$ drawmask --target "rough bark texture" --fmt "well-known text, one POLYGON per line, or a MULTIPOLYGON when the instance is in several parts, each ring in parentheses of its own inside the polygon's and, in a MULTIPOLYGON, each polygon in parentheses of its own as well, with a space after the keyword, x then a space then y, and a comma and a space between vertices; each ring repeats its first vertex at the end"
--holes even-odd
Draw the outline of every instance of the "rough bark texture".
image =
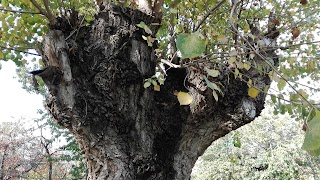
MULTIPOLYGON (((261 93, 254 99, 247 96, 248 88, 245 83, 225 69, 218 78, 210 80, 220 81, 223 85, 224 97, 220 96, 218 103, 214 100, 211 90, 207 88, 203 78, 203 68, 212 65, 204 63, 195 63, 187 69, 170 69, 166 82, 159 93, 150 88, 144 89, 143 85, 144 79, 148 78, 154 74, 156 59, 153 49, 140 36, 145 32, 135 26, 142 20, 148 25, 156 20, 139 12, 116 7, 106 6, 96 17, 95 21, 89 26, 80 28, 66 40, 64 39, 70 35, 71 30, 61 29, 51 30, 45 38, 42 49, 47 68, 41 75, 49 89, 51 95, 47 99, 48 108, 57 122, 70 130, 74 135, 81 147, 85 156, 89 170, 89 179, 98 179, 189 179, 192 168, 197 159, 213 141, 249 122, 259 115, 264 106, 265 95, 261 93), (195 101, 189 106, 180 106, 173 91, 187 91, 185 84, 195 101)), ((257 81, 259 87, 263 89, 266 85, 271 84, 269 78, 251 70, 252 79, 257 81)), ((152 31, 156 32, 157 26, 152 31)))

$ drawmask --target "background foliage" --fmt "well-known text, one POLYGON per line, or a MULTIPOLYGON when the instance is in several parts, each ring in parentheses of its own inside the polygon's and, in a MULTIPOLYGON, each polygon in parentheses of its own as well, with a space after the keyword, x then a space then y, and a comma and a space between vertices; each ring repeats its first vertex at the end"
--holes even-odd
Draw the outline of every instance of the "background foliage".
POLYGON ((214 142, 198 160, 193 170, 192 175, 193 180, 229 179, 320 179, 320 159, 312 156, 301 149, 304 133, 301 128, 302 122, 295 121, 287 115, 270 115, 272 109, 270 109, 264 111, 263 115, 251 123, 237 130, 214 142))

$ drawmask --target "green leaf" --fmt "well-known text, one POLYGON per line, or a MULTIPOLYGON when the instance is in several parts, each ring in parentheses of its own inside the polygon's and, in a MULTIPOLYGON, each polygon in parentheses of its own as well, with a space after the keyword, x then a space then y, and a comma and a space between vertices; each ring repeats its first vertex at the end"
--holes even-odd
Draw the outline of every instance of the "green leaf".
POLYGON ((292 109, 291 104, 287 104, 286 106, 287 112, 290 114, 288 115, 292 115, 293 114, 293 110, 292 109))
POLYGON ((279 79, 277 72, 271 71, 269 74, 270 79, 276 82, 279 82, 280 81, 280 77, 279 79))
POLYGON ((144 31, 148 34, 152 34, 152 32, 150 28, 142 21, 140 23, 136 25, 138 27, 144 29, 144 31))
POLYGON ((214 100, 218 102, 218 96, 215 90, 212 89, 212 93, 214 98, 216 99, 214 100))
POLYGON ((146 81, 144 84, 144 88, 148 88, 151 84, 150 81, 146 81))
POLYGON ((251 67, 249 64, 245 63, 243 65, 244 69, 246 69, 248 71, 251 67))
POLYGON ((243 28, 243 29, 246 34, 250 29, 250 27, 248 23, 247 22, 246 20, 243 28))
POLYGON ((157 80, 151 80, 152 85, 154 86, 158 85, 156 81, 157 80))
POLYGON ((267 9, 263 9, 262 12, 265 13, 266 16, 269 16, 270 15, 270 11, 267 9))
POLYGON ((239 135, 239 133, 236 133, 233 137, 233 145, 236 147, 240 148, 241 146, 241 141, 239 135))
POLYGON ((176 42, 177 48, 181 53, 182 58, 194 58, 199 56, 204 52, 205 48, 205 41, 201 38, 201 34, 199 32, 188 34, 187 33, 183 33, 178 35, 177 40, 177 44, 176 42))
POLYGON ((302 89, 300 89, 298 91, 299 92, 299 97, 301 100, 304 100, 304 98, 307 99, 309 96, 306 91, 302 89), (303 97, 300 96, 303 96, 303 97), (303 97, 305 97, 303 98, 303 97))
POLYGON ((218 70, 208 69, 207 72, 209 76, 214 77, 218 77, 220 73, 218 70))
POLYGON ((282 104, 279 104, 280 114, 284 115, 286 112, 286 106, 282 104))
POLYGON ((209 81, 205 76, 204 78, 207 84, 207 86, 213 90, 217 90, 221 95, 222 93, 222 92, 220 88, 214 83, 209 81))
POLYGON ((276 97, 275 95, 271 95, 271 99, 273 103, 276 103, 277 102, 276 97))
POLYGON ((310 150, 310 154, 314 156, 319 156, 320 154, 320 148, 319 148, 315 150, 310 150))
POLYGON ((280 80, 277 85, 279 90, 282 91, 280 90, 284 90, 283 89, 286 85, 286 81, 284 79, 280 79, 280 80))
POLYGON ((267 84, 264 88, 264 93, 266 93, 267 94, 269 90, 270 86, 268 85, 267 84))
POLYGON ((212 89, 213 92, 212 93, 216 101, 218 101, 218 96, 216 92, 217 90, 222 96, 224 95, 222 91, 219 86, 216 85, 216 83, 210 82, 205 76, 204 78, 206 83, 209 88, 212 89))
POLYGON ((317 111, 315 117, 308 123, 305 137, 304 142, 302 148, 306 150, 316 150, 318 153, 320 146, 320 111, 317 111))
POLYGON ((238 162, 238 158, 234 155, 232 156, 229 157, 229 158, 232 164, 233 163, 237 163, 238 162))

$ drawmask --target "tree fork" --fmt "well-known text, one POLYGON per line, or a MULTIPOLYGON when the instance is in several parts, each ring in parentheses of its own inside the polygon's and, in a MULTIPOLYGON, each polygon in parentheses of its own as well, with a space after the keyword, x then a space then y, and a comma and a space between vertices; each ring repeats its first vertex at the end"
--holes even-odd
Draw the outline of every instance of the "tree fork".
MULTIPOLYGON (((42 47, 42 56, 47 67, 54 67, 62 72, 53 75, 57 76, 44 79, 50 93, 47 99, 47 107, 58 123, 67 128, 72 132, 80 145, 86 159, 90 179, 189 179, 192 168, 197 159, 213 141, 249 122, 259 115, 264 106, 265 94, 261 93, 254 99, 247 96, 248 89, 247 84, 234 76, 228 68, 221 70, 219 78, 210 80, 219 80, 223 85, 224 97, 220 96, 218 103, 214 100, 211 90, 207 88, 204 79, 203 67, 211 64, 196 64, 185 69, 175 69, 169 70, 167 79, 160 92, 155 92, 150 88, 144 89, 143 85, 144 79, 152 76, 155 72, 156 57, 153 48, 148 46, 146 41, 142 39, 144 31, 135 26, 142 21, 149 25, 157 20, 140 12, 112 6, 106 6, 96 17, 90 26, 80 28, 78 33, 65 40, 69 34, 64 34, 65 30, 51 30, 45 38, 42 47), (194 100, 190 106, 180 106, 174 93, 174 91, 189 91, 194 100), (71 44, 73 51, 69 51, 71 44)), ((253 77, 260 89, 270 84, 270 78, 266 75, 253 77)), ((252 69, 250 73, 260 74, 252 69)), ((157 27, 151 28, 155 34, 157 27)))

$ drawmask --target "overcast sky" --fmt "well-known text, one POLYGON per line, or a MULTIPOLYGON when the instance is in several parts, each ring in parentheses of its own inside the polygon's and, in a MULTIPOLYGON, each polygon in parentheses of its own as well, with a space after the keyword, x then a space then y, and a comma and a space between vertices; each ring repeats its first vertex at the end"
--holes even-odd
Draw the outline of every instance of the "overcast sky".
POLYGON ((5 62, 1 60, 2 67, 0 71, 0 122, 16 121, 22 118, 29 119, 33 122, 33 118, 41 117, 37 113, 37 109, 43 109, 43 98, 41 95, 33 94, 28 93, 26 90, 22 89, 22 84, 18 82, 18 78, 14 78, 16 75, 16 68, 15 64, 11 61, 5 62))

